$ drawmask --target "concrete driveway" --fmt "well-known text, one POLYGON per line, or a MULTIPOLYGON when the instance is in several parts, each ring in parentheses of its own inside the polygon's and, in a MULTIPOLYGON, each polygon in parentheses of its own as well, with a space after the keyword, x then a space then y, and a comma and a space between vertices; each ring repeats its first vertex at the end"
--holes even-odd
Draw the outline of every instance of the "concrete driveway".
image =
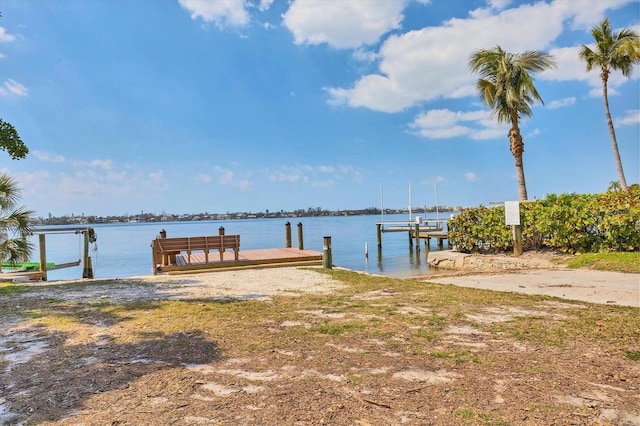
POLYGON ((547 269, 512 272, 508 273, 487 273, 467 275, 440 277, 429 277, 424 280, 430 282, 499 291, 546 295, 568 299, 603 304, 611 304, 625 306, 640 307, 640 274, 597 271, 585 269, 547 269))

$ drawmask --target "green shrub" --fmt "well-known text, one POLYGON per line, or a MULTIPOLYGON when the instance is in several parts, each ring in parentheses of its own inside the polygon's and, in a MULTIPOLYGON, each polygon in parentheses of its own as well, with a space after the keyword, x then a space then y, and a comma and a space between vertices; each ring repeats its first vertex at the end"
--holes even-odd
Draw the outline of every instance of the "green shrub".
MULTIPOLYGON (((628 191, 612 191, 600 194, 549 194, 545 199, 534 202, 521 203, 520 208, 523 241, 525 249, 551 248, 573 253, 580 252, 621 251, 640 251, 640 187, 635 185, 628 191)), ((512 237, 510 228, 505 224, 504 210, 502 206, 491 208, 481 206, 464 210, 449 222, 449 235, 451 242, 462 252, 493 251, 506 251, 512 248, 512 237)))

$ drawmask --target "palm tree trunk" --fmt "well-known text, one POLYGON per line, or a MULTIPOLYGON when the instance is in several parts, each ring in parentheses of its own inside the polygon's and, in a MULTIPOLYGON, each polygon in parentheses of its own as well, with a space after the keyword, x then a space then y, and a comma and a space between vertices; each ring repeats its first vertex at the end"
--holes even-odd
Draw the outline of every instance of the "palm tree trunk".
POLYGON ((517 118, 512 120, 512 127, 508 134, 510 142, 510 150, 514 157, 515 161, 516 172, 518 183, 519 197, 519 201, 528 200, 527 193, 523 162, 524 143, 518 125, 517 118))
POLYGON ((620 156, 615 132, 610 112, 608 100, 608 90, 607 85, 608 75, 603 72, 602 76, 603 88, 603 100, 612 146, 621 189, 626 191, 628 188, 624 174, 623 168, 620 156))

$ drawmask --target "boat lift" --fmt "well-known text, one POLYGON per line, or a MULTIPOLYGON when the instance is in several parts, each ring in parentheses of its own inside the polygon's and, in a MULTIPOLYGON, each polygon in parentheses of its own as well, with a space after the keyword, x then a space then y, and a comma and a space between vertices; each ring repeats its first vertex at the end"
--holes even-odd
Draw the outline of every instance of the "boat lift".
POLYGON ((26 276, 31 280, 37 280, 46 281, 48 271, 78 266, 82 263, 83 267, 82 278, 94 278, 91 258, 89 255, 89 244, 94 242, 98 239, 93 228, 89 227, 75 227, 51 228, 35 228, 31 235, 38 235, 39 243, 39 270, 20 273, 21 276, 26 276), (60 264, 55 264, 47 263, 46 252, 46 234, 65 234, 67 233, 83 234, 84 240, 84 247, 82 259, 60 264))

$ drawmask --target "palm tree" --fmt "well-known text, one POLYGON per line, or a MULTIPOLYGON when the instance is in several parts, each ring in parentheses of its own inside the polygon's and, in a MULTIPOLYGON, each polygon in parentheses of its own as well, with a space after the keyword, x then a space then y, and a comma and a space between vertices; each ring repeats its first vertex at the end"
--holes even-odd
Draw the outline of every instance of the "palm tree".
POLYGON ((27 260, 32 250, 31 244, 27 242, 26 238, 32 231, 33 216, 34 212, 17 206, 19 200, 20 190, 15 182, 6 174, 0 173, 0 261, 17 262, 27 260))
POLYGON ((527 194, 523 163, 524 142, 519 127, 519 120, 523 117, 528 117, 532 115, 531 108, 535 101, 543 103, 542 99, 534 85, 533 74, 555 66, 555 61, 551 55, 538 51, 526 51, 520 54, 514 54, 504 51, 499 45, 489 51, 485 49, 476 51, 470 56, 469 65, 472 72, 477 72, 480 76, 476 84, 480 97, 492 110, 492 116, 497 118, 497 122, 506 122, 511 124, 511 128, 508 133, 510 144, 510 150, 514 157, 518 182, 520 200, 527 200, 527 194))
POLYGON ((619 182, 617 181, 611 181, 608 188, 607 187, 607 192, 613 191, 617 191, 621 189, 621 186, 619 182))
POLYGON ((579 51, 579 56, 586 64, 586 70, 590 71, 594 68, 599 68, 602 82, 604 106, 620 185, 623 190, 628 189, 619 152, 617 141, 609 107, 608 96, 608 79, 612 71, 620 70, 624 76, 629 77, 633 70, 633 64, 640 62, 640 38, 633 30, 625 29, 613 33, 608 19, 604 19, 598 26, 593 27, 591 32, 595 40, 595 47, 594 51, 584 44, 579 51))

